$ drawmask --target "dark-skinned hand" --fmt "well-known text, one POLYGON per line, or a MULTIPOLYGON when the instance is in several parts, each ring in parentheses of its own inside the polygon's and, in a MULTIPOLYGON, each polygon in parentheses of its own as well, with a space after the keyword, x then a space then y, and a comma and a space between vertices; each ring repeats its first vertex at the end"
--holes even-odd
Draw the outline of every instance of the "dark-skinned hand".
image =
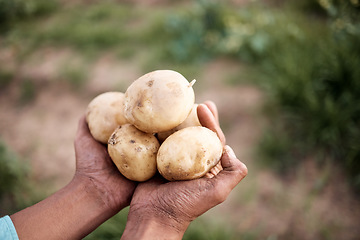
POLYGON ((247 169, 245 165, 237 159, 233 151, 230 147, 225 145, 225 137, 220 128, 216 106, 213 102, 206 102, 199 105, 197 111, 200 122, 202 125, 216 132, 224 146, 223 154, 219 165, 212 170, 209 174, 202 178, 188 181, 179 181, 169 182, 159 175, 146 182, 138 184, 134 193, 130 206, 127 226, 122 239, 130 239, 135 236, 147 239, 177 239, 181 238, 191 221, 225 200, 231 191, 247 174, 247 169), (160 226, 160 234, 168 233, 167 235, 153 236, 156 232, 149 230, 140 230, 135 225, 139 223, 150 226, 154 229, 160 226), (140 234, 146 232, 146 237, 140 234))
POLYGON ((76 170, 74 178, 83 178, 90 181, 91 191, 95 191, 106 205, 115 213, 116 213, 123 208, 129 205, 132 196, 137 183, 129 180, 122 176, 112 161, 108 154, 106 146, 95 140, 91 135, 84 116, 80 119, 75 142, 76 166, 76 170))

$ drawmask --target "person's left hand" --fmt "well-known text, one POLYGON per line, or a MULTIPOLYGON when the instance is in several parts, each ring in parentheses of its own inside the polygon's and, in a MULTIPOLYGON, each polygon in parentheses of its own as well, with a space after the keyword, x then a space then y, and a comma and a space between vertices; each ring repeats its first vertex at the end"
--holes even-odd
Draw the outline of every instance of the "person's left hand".
POLYGON ((85 119, 84 115, 79 122, 78 129, 75 141, 76 169, 74 179, 82 181, 88 181, 89 183, 90 191, 93 191, 96 195, 114 214, 130 204, 130 201, 137 183, 127 179, 120 173, 108 154, 106 146, 97 141, 92 137, 85 119))
POLYGON ((224 201, 228 196, 234 187, 247 175, 247 167, 237 159, 233 151, 229 146, 225 146, 225 137, 219 125, 217 110, 215 104, 211 102, 207 102, 199 105, 197 111, 200 123, 204 126, 215 132, 224 146, 223 154, 218 165, 209 172, 205 177, 197 179, 185 181, 178 181, 170 182, 158 175, 148 181, 138 184, 134 193, 130 206, 127 224, 122 239, 139 239, 145 237, 148 239, 181 239, 190 222, 210 209, 224 201))
POLYGON ((79 121, 75 142, 76 170, 74 176, 71 182, 50 196, 39 202, 11 215, 12 220, 20 239, 38 240, 47 239, 81 239, 93 231, 104 222, 128 205, 136 187, 136 183, 129 180, 122 176, 110 158, 107 152, 106 146, 96 141, 91 135, 84 116, 79 121))

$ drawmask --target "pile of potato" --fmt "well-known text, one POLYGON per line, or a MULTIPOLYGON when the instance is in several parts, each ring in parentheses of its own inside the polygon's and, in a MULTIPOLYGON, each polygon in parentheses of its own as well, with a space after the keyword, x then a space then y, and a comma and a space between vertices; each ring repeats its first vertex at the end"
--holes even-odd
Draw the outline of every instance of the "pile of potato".
POLYGON ((126 178, 136 181, 146 181, 155 175, 157 171, 165 178, 170 181, 181 180, 188 180, 202 177, 213 167, 218 163, 221 157, 223 147, 215 132, 201 126, 197 116, 197 104, 195 104, 195 95, 192 87, 195 80, 189 83, 180 73, 169 70, 158 70, 146 74, 134 81, 128 88, 125 93, 117 92, 106 92, 94 98, 87 107, 86 118, 92 136, 101 143, 107 144, 109 155, 119 170, 126 178))

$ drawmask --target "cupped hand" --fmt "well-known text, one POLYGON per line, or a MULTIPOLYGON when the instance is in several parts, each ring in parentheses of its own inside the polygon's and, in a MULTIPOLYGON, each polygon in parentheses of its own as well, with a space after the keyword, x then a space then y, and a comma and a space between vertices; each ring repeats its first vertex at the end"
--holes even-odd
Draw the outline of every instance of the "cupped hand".
POLYGON ((76 169, 74 179, 82 181, 89 181, 89 191, 93 191, 98 197, 114 214, 123 208, 129 205, 132 196, 136 186, 136 183, 127 179, 121 175, 108 154, 106 146, 98 142, 92 137, 85 119, 84 115, 79 121, 75 142, 76 169))
MULTIPOLYGON (((233 151, 229 146, 225 146, 221 160, 221 168, 216 171, 210 176, 194 180, 169 182, 159 176, 157 176, 146 182, 138 184, 134 193, 130 206, 128 221, 133 222, 141 222, 144 218, 148 218, 163 226, 173 228, 179 233, 184 232, 192 220, 203 214, 208 210, 224 201, 228 196, 231 191, 247 174, 247 169, 245 165, 237 159, 233 151)), ((215 105, 211 102, 205 102, 205 104, 200 104, 198 108, 198 116, 201 124, 216 132, 224 145, 225 145, 225 137, 219 126, 217 110, 215 105)))

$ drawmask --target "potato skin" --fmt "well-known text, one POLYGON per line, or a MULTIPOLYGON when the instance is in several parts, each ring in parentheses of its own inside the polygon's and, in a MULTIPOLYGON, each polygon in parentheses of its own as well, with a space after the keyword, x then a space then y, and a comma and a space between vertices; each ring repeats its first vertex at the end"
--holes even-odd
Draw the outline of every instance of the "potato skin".
POLYGON ((184 128, 189 127, 197 126, 201 126, 201 124, 199 121, 197 113, 197 108, 198 104, 195 103, 190 113, 186 119, 179 125, 172 129, 168 131, 162 132, 157 133, 157 137, 160 142, 162 142, 168 137, 175 132, 184 128))
POLYGON ((121 173, 128 179, 141 182, 149 179, 157 172, 156 157, 160 145, 154 134, 145 133, 139 130, 130 124, 124 124, 126 125, 119 126, 110 137, 108 143, 108 151, 111 158, 121 173))
POLYGON ((152 133, 167 131, 177 126, 184 121, 190 112, 195 100, 194 92, 192 86, 181 74, 171 70, 157 70, 144 75, 133 82, 129 87, 125 93, 124 110, 125 117, 128 121, 139 129, 145 132, 152 133))
POLYGON ((120 125, 127 123, 127 121, 124 116, 123 108, 124 97, 124 93, 118 92, 105 92, 95 97, 88 105, 86 111, 86 120, 88 124, 91 135, 98 141, 105 144, 107 143, 109 138, 115 129, 120 125))
POLYGON ((215 133, 207 128, 199 126, 194 127, 189 127, 178 131, 169 136, 161 145, 157 155, 157 165, 159 173, 165 178, 170 181, 181 180, 189 180, 199 178, 203 176, 213 167, 218 163, 222 155, 223 147, 219 139, 215 133))

